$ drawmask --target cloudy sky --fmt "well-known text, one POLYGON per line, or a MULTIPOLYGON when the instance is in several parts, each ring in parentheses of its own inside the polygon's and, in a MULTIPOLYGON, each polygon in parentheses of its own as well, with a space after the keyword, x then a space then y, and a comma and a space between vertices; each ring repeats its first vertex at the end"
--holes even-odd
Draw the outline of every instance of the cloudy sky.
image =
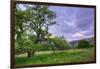
POLYGON ((49 7, 49 9, 55 12, 57 17, 56 18, 57 25, 50 26, 49 28, 49 32, 56 36, 64 36, 66 40, 67 39, 69 41, 77 40, 85 38, 89 38, 94 36, 94 8, 90 8, 76 7, 70 7, 56 6, 53 6, 49 7))
MULTIPOLYGON (((64 36, 65 39, 69 41, 77 40, 87 38, 93 37, 94 35, 94 8, 90 8, 76 7, 58 6, 50 6, 49 9, 50 10, 55 12, 57 17, 56 18, 56 23, 58 23, 54 25, 49 27, 49 32, 55 36, 64 36)), ((24 9, 26 9, 22 6, 24 5, 20 5, 21 8, 24 9)))

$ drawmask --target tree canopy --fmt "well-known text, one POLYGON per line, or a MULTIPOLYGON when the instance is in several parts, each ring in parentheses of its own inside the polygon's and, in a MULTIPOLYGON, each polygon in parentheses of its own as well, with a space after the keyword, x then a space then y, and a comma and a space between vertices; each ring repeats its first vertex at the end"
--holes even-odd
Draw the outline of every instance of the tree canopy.
POLYGON ((50 6, 38 5, 27 5, 27 4, 25 5, 24 3, 23 7, 26 9, 22 10, 24 9, 20 7, 21 6, 16 4, 15 9, 15 45, 16 51, 22 51, 24 52, 33 51, 37 43, 40 43, 48 39, 44 37, 50 36, 50 33, 48 31, 49 26, 56 24, 55 18, 56 16, 56 14, 52 11, 48 9, 49 7, 50 6))
POLYGON ((93 46, 88 42, 89 41, 84 40, 80 40, 80 41, 77 46, 77 48, 88 48, 93 46))

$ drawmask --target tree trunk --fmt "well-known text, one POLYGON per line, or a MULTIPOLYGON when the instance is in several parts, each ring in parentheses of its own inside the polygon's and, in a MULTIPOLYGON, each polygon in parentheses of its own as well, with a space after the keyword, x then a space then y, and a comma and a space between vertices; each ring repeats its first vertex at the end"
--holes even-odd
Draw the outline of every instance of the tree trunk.
POLYGON ((30 58, 33 56, 34 56, 35 52, 33 51, 34 52, 28 51, 27 53, 27 57, 30 58))

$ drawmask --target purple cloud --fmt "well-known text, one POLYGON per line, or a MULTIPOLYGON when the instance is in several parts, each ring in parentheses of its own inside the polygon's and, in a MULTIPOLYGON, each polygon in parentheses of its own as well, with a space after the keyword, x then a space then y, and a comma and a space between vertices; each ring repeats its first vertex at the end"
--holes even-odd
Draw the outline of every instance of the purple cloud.
POLYGON ((79 39, 83 38, 87 38, 95 36, 94 35, 94 9, 92 8, 88 8, 74 7, 70 7, 56 6, 50 6, 50 7, 49 9, 55 12, 57 16, 56 20, 57 24, 58 24, 60 25, 56 25, 49 27, 49 32, 56 36, 63 36, 70 41, 79 39))

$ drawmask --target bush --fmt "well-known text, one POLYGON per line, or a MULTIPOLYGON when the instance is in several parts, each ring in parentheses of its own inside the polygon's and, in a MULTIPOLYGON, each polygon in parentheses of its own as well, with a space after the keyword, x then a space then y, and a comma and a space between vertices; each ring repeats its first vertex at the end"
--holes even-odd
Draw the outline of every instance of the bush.
POLYGON ((89 48, 93 46, 88 42, 89 41, 84 40, 80 40, 80 41, 76 47, 77 48, 89 48))
POLYGON ((62 38, 54 37, 56 38, 52 38, 51 41, 53 45, 54 49, 59 50, 69 49, 70 46, 69 45, 67 41, 62 38))
POLYGON ((34 46, 32 40, 29 38, 25 39, 20 39, 16 41, 15 42, 15 53, 18 54, 24 53, 30 51, 34 50, 34 46))
POLYGON ((57 38, 59 37, 50 38, 49 40, 49 38, 45 41, 43 41, 39 43, 35 43, 34 40, 29 37, 30 38, 23 38, 22 40, 20 39, 16 41, 15 42, 15 53, 17 54, 26 53, 24 52, 38 51, 43 51, 56 50, 60 50, 69 49, 69 45, 67 41, 62 38, 57 38))

